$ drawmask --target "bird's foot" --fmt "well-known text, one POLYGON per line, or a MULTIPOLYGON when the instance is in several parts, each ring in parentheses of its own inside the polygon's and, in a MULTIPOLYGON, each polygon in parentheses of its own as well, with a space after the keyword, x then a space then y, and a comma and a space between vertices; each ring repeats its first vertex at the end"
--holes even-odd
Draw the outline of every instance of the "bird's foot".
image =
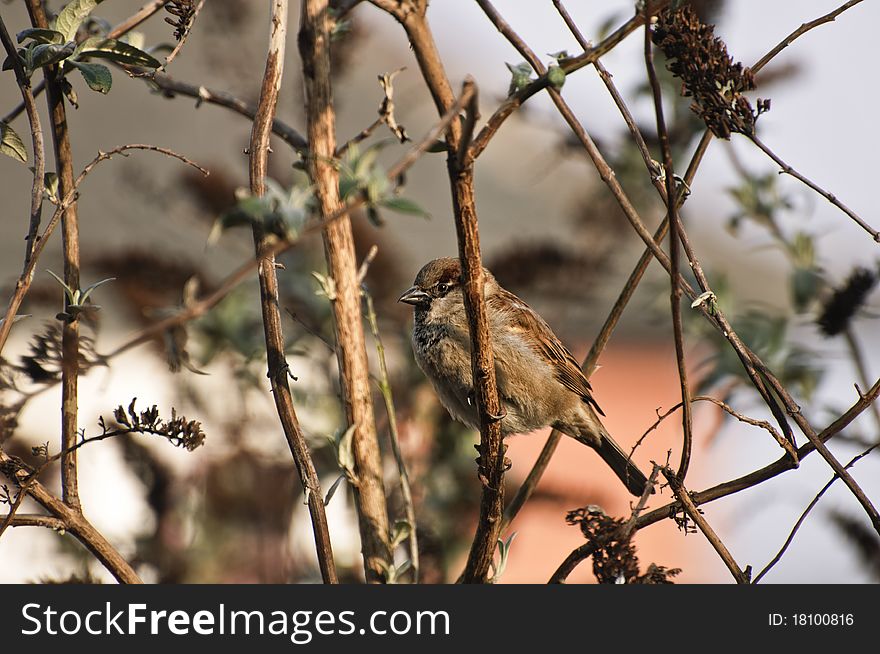
MULTIPOLYGON (((506 409, 502 406, 501 412, 498 414, 487 413, 487 416, 491 422, 496 422, 504 419, 507 415, 506 409)), ((469 406, 475 406, 476 402, 475 393, 472 391, 467 395, 466 399, 469 406)))

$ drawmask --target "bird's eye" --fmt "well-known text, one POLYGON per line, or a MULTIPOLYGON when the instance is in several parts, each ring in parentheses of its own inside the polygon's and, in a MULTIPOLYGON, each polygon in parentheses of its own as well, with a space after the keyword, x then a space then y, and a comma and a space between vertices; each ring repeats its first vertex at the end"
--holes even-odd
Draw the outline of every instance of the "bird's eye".
POLYGON ((436 288, 439 295, 444 295, 448 292, 450 288, 450 284, 446 283, 438 283, 436 288))

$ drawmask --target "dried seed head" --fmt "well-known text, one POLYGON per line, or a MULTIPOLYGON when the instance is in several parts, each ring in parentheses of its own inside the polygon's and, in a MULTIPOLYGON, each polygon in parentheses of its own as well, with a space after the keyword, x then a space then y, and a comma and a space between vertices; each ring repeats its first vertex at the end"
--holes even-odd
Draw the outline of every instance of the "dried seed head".
POLYGON ((878 275, 874 272, 865 268, 856 268, 852 272, 844 285, 836 289, 824 304, 822 311, 817 320, 817 324, 824 335, 828 337, 832 337, 841 333, 849 326, 850 321, 863 304, 877 283, 878 275))
POLYGON ((175 27, 174 37, 177 41, 181 41, 188 32, 195 15, 195 0, 177 0, 169 2, 165 5, 165 10, 175 18, 166 17, 165 22, 175 27))
MULTIPOLYGON (((714 26, 702 23, 695 12, 690 7, 686 6, 673 11, 663 12, 653 30, 652 40, 664 52, 668 60, 667 69, 683 81, 683 95, 693 97, 692 110, 698 114, 715 136, 726 139, 734 132, 749 135, 753 133, 757 115, 748 100, 741 93, 755 88, 754 78, 751 71, 738 62, 734 63, 724 42, 714 35, 714 26)), ((762 107, 769 110, 769 101, 763 101, 762 107)))

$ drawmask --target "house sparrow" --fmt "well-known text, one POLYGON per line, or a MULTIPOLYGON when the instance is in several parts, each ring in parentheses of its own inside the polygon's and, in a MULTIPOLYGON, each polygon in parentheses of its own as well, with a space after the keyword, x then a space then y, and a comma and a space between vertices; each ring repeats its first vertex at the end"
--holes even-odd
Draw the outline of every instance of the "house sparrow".
MULTIPOLYGON (((502 288, 488 270, 484 269, 484 293, 495 362, 496 379, 503 416, 501 423, 503 435, 530 432, 549 425, 596 450, 633 495, 641 496, 648 481, 608 433, 597 414, 605 415, 592 396, 591 387, 577 362, 540 316, 518 297, 502 288)), ((473 429, 480 429, 473 387, 470 338, 461 285, 461 268, 458 258, 440 258, 429 262, 417 274, 414 284, 398 300, 415 306, 412 342, 416 362, 431 382, 441 402, 453 418, 473 429)))

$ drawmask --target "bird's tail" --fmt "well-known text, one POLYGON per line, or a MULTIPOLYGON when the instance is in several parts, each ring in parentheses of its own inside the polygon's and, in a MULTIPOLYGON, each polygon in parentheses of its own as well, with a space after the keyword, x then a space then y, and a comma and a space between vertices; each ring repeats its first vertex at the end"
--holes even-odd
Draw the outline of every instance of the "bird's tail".
POLYGON ((610 467, 633 495, 640 497, 644 492, 648 480, 631 459, 607 433, 601 436, 598 445, 591 444, 601 457, 610 467))
POLYGON ((579 412, 578 420, 572 424, 559 423, 554 426, 595 450, 616 474, 630 492, 637 497, 641 497, 647 484, 647 478, 610 435, 591 405, 586 404, 583 411, 579 412))

